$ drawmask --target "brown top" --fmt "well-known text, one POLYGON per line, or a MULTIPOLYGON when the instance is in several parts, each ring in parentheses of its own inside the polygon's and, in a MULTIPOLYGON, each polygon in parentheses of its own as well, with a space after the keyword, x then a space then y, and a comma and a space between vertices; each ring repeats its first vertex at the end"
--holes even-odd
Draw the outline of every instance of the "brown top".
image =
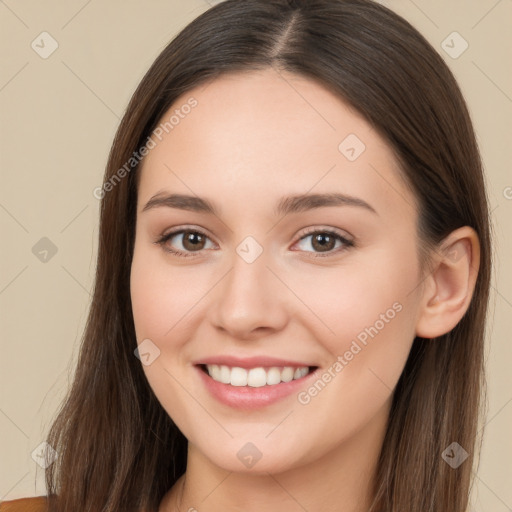
POLYGON ((47 501, 45 496, 39 496, 41 497, 25 498, 8 501, 0 502, 0 512, 47 512, 47 501))

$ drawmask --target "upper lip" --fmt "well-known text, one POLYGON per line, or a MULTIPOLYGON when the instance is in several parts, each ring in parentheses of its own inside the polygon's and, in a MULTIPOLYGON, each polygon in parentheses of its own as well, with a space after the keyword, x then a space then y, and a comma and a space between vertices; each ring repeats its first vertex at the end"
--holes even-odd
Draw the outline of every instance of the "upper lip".
POLYGON ((221 355, 217 356, 213 356, 201 359, 194 362, 195 365, 223 365, 231 367, 249 368, 262 367, 293 367, 297 368, 302 367, 309 367, 313 365, 307 363, 282 359, 268 356, 256 356, 243 358, 227 355, 221 355))

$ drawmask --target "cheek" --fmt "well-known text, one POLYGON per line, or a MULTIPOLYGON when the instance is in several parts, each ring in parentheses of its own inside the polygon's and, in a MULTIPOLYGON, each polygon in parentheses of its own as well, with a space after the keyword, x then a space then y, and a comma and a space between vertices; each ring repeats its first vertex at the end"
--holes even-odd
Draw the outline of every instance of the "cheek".
MULTIPOLYGON (((307 299, 306 304, 316 315, 308 328, 316 333, 316 338, 328 352, 329 358, 319 376, 326 383, 325 392, 321 382, 317 387, 323 397, 316 399, 318 389, 304 390, 301 403, 317 402, 314 406, 320 408, 336 402, 339 406, 340 416, 345 421, 359 421, 365 415, 371 416, 390 396, 403 370, 415 335, 415 322, 418 305, 417 295, 411 292, 417 287, 419 269, 415 263, 415 248, 411 243, 411 247, 397 249, 389 248, 371 256, 371 262, 361 260, 342 269, 338 268, 300 281, 296 294, 307 299), (357 410, 360 417, 351 416, 352 420, 345 419, 357 410)), ((336 428, 341 426, 334 421, 336 428)))
MULTIPOLYGON (((339 354, 349 349, 352 340, 357 339, 364 343, 365 339, 377 336, 393 341, 400 338, 409 340, 409 333, 404 331, 402 336, 396 336, 404 329, 414 332, 413 326, 415 317, 416 297, 413 291, 418 283, 418 268, 413 257, 415 248, 411 246, 410 250, 397 251, 390 249, 368 254, 343 266, 316 270, 316 272, 296 274, 294 278, 294 290, 299 297, 303 298, 304 303, 315 315, 317 327, 315 331, 328 347, 331 354, 339 354)), ((288 283, 294 277, 290 275, 288 283)))
POLYGON ((136 246, 131 268, 130 287, 133 315, 137 340, 139 344, 144 340, 148 339, 158 347, 159 353, 150 363, 142 367, 151 388, 162 406, 183 432, 189 432, 195 423, 188 421, 195 416, 190 411, 190 397, 179 383, 186 382, 186 367, 180 362, 182 341, 188 339, 184 329, 190 330, 190 321, 193 316, 193 304, 198 302, 197 294, 190 285, 190 276, 184 276, 181 271, 162 264, 162 260, 156 251, 136 246))
POLYGON ((134 321, 138 341, 147 338, 154 338, 160 341, 171 335, 174 329, 180 328, 189 322, 188 316, 200 299, 204 291, 200 286, 194 271, 191 267, 187 269, 165 265, 157 251, 136 248, 132 262, 130 282, 131 297, 134 321))

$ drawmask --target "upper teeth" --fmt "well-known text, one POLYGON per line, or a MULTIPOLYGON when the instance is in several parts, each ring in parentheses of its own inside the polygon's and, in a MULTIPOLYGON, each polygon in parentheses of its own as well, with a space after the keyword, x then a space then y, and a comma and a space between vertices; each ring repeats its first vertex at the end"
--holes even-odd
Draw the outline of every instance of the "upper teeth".
POLYGON ((300 368, 286 367, 280 368, 276 367, 266 368, 260 367, 248 369, 237 367, 230 367, 223 365, 206 365, 207 370, 211 378, 216 381, 234 386, 242 386, 259 387, 267 385, 275 385, 284 382, 289 382, 292 380, 301 378, 309 373, 309 367, 298 367, 300 368))

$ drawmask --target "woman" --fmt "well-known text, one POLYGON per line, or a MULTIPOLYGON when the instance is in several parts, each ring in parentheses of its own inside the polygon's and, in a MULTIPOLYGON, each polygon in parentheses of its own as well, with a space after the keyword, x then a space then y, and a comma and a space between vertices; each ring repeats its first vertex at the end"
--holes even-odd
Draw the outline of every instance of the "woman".
MULTIPOLYGON (((46 440, 60 455, 47 469, 48 510, 159 511, 246 510, 304 510, 462 512, 467 510, 483 385, 483 347, 491 262, 488 211, 481 161, 465 102, 451 73, 439 55, 413 27, 391 11, 369 0, 227 0, 199 16, 164 49, 139 85, 122 120, 109 157, 104 184, 94 193, 101 198, 100 242, 94 295, 73 386, 46 440)), ((11 502, 0 510, 24 510, 22 502, 11 502)))

